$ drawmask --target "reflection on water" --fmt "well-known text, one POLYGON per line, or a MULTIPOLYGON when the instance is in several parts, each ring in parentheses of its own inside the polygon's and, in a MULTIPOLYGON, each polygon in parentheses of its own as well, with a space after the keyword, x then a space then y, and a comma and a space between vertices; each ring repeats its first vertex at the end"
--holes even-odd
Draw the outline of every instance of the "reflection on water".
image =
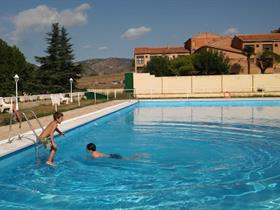
POLYGON ((134 123, 137 124, 145 122, 157 122, 159 121, 164 122, 168 121, 185 122, 208 122, 223 123, 250 124, 268 126, 276 127, 280 127, 280 107, 139 107, 134 110, 134 123))

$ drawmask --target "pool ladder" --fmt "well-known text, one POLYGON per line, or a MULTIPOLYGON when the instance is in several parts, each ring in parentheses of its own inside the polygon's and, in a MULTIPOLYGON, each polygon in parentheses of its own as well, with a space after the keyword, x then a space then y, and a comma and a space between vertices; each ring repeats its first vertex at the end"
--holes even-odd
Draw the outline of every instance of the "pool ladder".
MULTIPOLYGON (((18 111, 19 115, 19 117, 18 121, 14 120, 17 118, 16 117, 15 113, 12 113, 10 117, 9 130, 9 134, 8 143, 12 143, 16 138, 17 137, 12 137, 12 128, 13 122, 18 122, 19 126, 19 130, 17 136, 19 137, 16 139, 20 140, 24 137, 23 136, 21 133, 22 123, 22 117, 25 119, 29 127, 32 131, 33 133, 36 138, 36 140, 33 139, 25 136, 24 138, 31 140, 34 143, 35 147, 36 154, 38 154, 38 147, 39 137, 35 131, 35 130, 25 112, 18 111)), ((36 120, 43 132, 44 129, 42 125, 34 111, 30 110, 28 110, 36 120)))

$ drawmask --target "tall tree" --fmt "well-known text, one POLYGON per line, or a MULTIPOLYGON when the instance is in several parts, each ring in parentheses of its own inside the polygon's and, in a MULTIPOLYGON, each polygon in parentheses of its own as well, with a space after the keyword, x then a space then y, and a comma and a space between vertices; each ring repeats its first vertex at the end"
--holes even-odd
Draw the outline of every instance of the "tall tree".
POLYGON ((193 64, 195 69, 198 73, 196 74, 203 75, 213 75, 228 74, 230 69, 229 58, 227 57, 222 53, 220 53, 216 51, 208 50, 204 49, 196 54, 193 60, 193 64))
POLYGON ((57 81, 59 80, 56 75, 60 68, 60 65, 59 54, 58 54, 60 46, 59 28, 59 24, 55 22, 52 26, 52 31, 48 33, 47 32, 47 37, 46 39, 48 46, 45 52, 47 55, 43 57, 35 57, 36 61, 40 63, 39 73, 39 77, 41 81, 42 87, 44 89, 43 92, 48 92, 48 91, 52 92, 57 88, 54 88, 58 86, 57 81))
POLYGON ((243 53, 246 57, 247 59, 247 64, 248 74, 250 74, 250 59, 251 57, 254 53, 254 48, 250 46, 245 46, 243 49, 243 53))
POLYGON ((40 78, 42 82, 42 88, 44 88, 45 92, 69 92, 69 79, 72 78, 74 82, 73 83, 73 87, 75 88, 76 81, 79 77, 81 70, 81 66, 75 65, 73 61, 74 57, 72 48, 72 44, 70 42, 71 39, 63 26, 60 30, 59 23, 54 23, 52 26, 52 31, 47 34, 47 42, 48 46, 46 51, 47 55, 43 57, 35 57, 36 59, 41 65, 39 69, 40 73, 40 78))
POLYGON ((72 47, 73 45, 70 43, 71 39, 68 34, 65 28, 63 27, 61 28, 60 41, 59 57, 60 61, 60 69, 61 77, 60 84, 63 85, 67 92, 69 86, 66 84, 69 84, 69 79, 72 78, 74 87, 75 87, 77 79, 80 79, 81 67, 80 65, 75 65, 73 61, 74 57, 72 47))

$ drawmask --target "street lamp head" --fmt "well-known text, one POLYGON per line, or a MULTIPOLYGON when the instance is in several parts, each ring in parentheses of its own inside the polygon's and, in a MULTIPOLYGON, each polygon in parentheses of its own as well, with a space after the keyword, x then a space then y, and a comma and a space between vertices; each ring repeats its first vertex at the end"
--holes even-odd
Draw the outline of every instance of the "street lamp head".
POLYGON ((15 82, 18 82, 19 80, 19 76, 16 74, 14 77, 15 82))
POLYGON ((72 84, 73 80, 71 77, 69 80, 72 84))

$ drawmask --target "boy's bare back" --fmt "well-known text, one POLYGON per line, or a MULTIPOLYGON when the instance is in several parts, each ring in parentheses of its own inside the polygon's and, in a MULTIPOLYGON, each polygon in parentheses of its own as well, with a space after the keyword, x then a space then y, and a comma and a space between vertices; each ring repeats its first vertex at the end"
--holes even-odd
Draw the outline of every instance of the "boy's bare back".
POLYGON ((46 138, 54 134, 55 131, 58 125, 57 121, 53 120, 55 121, 53 121, 50 123, 48 125, 40 135, 39 137, 42 138, 40 139, 46 138))

